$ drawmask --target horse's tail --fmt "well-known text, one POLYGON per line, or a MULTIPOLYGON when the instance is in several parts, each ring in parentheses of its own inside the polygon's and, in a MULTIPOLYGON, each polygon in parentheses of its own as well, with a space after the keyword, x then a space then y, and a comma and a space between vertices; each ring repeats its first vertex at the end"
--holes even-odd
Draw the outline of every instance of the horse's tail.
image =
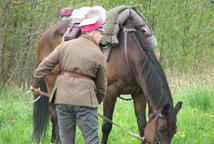
MULTIPOLYGON (((39 100, 34 103, 33 112, 33 140, 39 143, 41 141, 45 134, 47 129, 49 117, 49 98, 46 96, 41 96, 39 100)), ((40 83, 40 87, 41 91, 46 92, 47 92, 47 88, 44 80, 43 79, 40 83)))

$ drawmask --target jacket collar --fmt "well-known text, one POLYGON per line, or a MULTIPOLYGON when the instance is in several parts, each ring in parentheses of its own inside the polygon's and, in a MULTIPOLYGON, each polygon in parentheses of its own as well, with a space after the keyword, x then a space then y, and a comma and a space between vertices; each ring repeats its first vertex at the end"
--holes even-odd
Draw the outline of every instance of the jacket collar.
POLYGON ((99 46, 94 39, 90 36, 86 34, 83 34, 80 36, 91 41, 97 45, 98 46, 99 46))

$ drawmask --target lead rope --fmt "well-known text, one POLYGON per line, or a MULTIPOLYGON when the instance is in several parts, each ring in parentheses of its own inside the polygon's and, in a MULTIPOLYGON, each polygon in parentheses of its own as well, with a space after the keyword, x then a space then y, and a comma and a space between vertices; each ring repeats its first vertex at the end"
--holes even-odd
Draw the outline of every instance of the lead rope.
MULTIPOLYGON (((144 141, 144 137, 142 137, 124 128, 115 123, 105 116, 98 113, 98 116, 101 117, 101 118, 106 120, 107 121, 111 123, 122 130, 130 135, 135 138, 141 141, 142 143, 144 141)), ((40 90, 38 91, 40 94, 36 99, 29 103, 34 103, 40 99, 41 97, 42 96, 49 97, 49 94, 40 90)), ((30 93, 32 91, 27 91, 27 93, 30 93)))
POLYGON ((98 116, 113 124, 114 125, 119 128, 133 137, 141 141, 142 143, 144 140, 144 138, 140 136, 139 135, 132 132, 122 127, 115 123, 105 116, 100 114, 98 114, 98 116))
MULTIPOLYGON (((34 103, 38 101, 41 97, 42 96, 48 97, 48 99, 50 95, 46 92, 44 92, 40 90, 37 92, 41 94, 38 96, 36 96, 38 97, 33 100, 28 103, 34 103)), ((27 92, 27 94, 32 93, 29 89, 27 92)))

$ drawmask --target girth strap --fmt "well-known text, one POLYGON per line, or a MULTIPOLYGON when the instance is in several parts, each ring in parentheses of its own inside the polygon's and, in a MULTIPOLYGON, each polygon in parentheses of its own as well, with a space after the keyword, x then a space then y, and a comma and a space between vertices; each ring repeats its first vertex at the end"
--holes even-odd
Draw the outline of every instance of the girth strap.
POLYGON ((125 51, 124 49, 125 59, 128 66, 132 76, 134 77, 133 70, 130 64, 128 55, 127 40, 127 36, 128 32, 133 32, 137 31, 137 30, 133 28, 127 29, 128 28, 123 28, 124 34, 124 45, 125 51))

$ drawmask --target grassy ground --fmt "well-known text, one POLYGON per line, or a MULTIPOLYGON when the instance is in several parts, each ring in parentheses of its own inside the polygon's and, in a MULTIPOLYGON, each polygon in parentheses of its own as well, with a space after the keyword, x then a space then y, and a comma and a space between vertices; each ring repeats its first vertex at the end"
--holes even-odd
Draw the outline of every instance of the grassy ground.
MULTIPOLYGON (((214 90, 210 83, 208 78, 205 82, 197 80, 191 78, 192 76, 181 75, 177 76, 174 75, 169 77, 170 87, 171 87, 174 101, 174 104, 179 101, 183 101, 183 106, 182 110, 178 113, 177 127, 178 125, 177 133, 173 139, 172 144, 212 144, 214 140, 214 90)), ((15 86, 10 86, 9 88, 0 88, 0 144, 27 144, 34 143, 31 141, 32 123, 32 104, 28 103, 32 100, 31 96, 26 94, 26 88, 19 88, 15 86)), ((136 119, 135 119, 133 106, 132 102, 123 101, 118 99, 114 115, 114 121, 125 128, 136 133, 137 133, 136 119)), ((125 133, 118 128, 114 126, 109 139, 109 144, 129 144, 140 143, 135 139, 125 133)), ((78 129, 77 137, 76 138, 77 144, 83 143, 82 137, 78 129)), ((46 144, 50 144, 50 129, 45 139, 42 143, 46 144)), ((100 127, 103 120, 99 117, 100 127)), ((102 107, 98 110, 102 113, 102 107)), ((100 138, 101 136, 101 128, 100 130, 100 138)))

